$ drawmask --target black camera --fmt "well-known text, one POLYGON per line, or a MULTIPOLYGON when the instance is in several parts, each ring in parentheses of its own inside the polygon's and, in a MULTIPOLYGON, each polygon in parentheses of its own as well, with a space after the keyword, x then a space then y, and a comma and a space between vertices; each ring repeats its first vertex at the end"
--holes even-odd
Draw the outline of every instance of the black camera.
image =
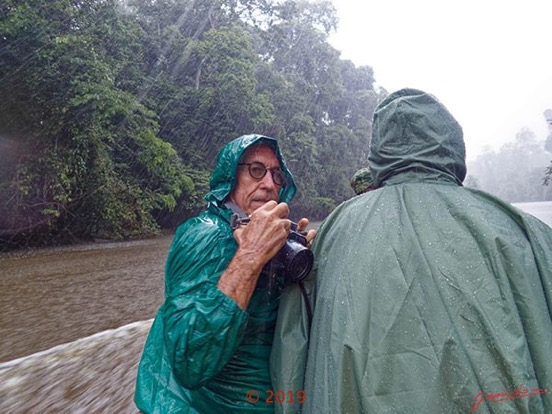
POLYGON ((291 229, 286 242, 277 254, 271 260, 282 272, 286 283, 296 283, 302 281, 308 274, 312 268, 314 259, 312 251, 306 247, 308 243, 304 233, 298 232, 296 223, 291 222, 291 229))
MULTIPOLYGON (((285 284, 301 282, 306 277, 312 268, 314 260, 314 256, 311 250, 307 246, 308 243, 304 233, 297 231, 297 224, 291 221, 291 229, 285 244, 283 246, 267 265, 275 266, 275 270, 283 275, 285 284)), ((249 217, 239 217, 238 214, 233 214, 231 224, 233 228, 249 222, 249 217)))

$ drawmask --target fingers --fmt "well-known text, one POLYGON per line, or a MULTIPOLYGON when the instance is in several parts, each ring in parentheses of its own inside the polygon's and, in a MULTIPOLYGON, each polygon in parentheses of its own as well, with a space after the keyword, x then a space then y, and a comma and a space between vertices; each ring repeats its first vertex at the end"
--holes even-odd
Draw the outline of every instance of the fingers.
POLYGON ((253 212, 250 216, 252 222, 262 222, 266 223, 270 221, 274 221, 277 222, 281 220, 281 224, 288 232, 291 226, 291 222, 287 218, 289 214, 289 206, 285 203, 276 203, 275 201, 271 201, 266 203, 253 212))
POLYGON ((268 201, 260 207, 251 213, 250 217, 252 218, 265 216, 268 215, 273 215, 279 218, 287 218, 290 212, 289 207, 286 203, 278 203, 275 201, 268 201))
POLYGON ((289 234, 291 227, 291 222, 287 217, 289 213, 289 206, 285 203, 278 203, 274 201, 270 201, 257 209, 251 214, 249 223, 241 228, 234 232, 234 236, 240 247, 243 251, 254 252, 259 258, 265 262, 272 258, 282 246, 285 242, 289 234))
POLYGON ((291 220, 287 219, 283 219, 282 222, 282 224, 287 233, 289 233, 291 229, 291 220))
POLYGON ((315 237, 317 233, 316 229, 311 229, 307 231, 307 228, 309 224, 309 220, 307 218, 303 218, 298 221, 297 226, 297 230, 302 233, 306 232, 306 233, 305 237, 307 242, 307 246, 310 248, 315 237))
POLYGON ((297 229, 299 232, 303 232, 306 230, 309 223, 309 220, 306 218, 301 218, 297 223, 297 229))
POLYGON ((278 215, 278 217, 283 218, 287 218, 290 212, 289 207, 287 204, 288 203, 278 203, 274 208, 274 213, 278 215))
POLYGON ((312 229, 308 231, 306 237, 305 235, 309 248, 314 239, 317 233, 318 232, 314 229, 312 229))

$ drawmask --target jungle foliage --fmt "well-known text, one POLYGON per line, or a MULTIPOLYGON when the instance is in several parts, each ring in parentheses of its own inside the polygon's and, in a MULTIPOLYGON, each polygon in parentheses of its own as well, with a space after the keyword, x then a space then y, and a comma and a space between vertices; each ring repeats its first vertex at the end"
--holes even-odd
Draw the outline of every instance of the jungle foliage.
POLYGON ((366 165, 372 113, 386 91, 374 87, 373 69, 340 59, 340 53, 328 44, 328 37, 337 24, 335 9, 328 1, 271 0, 3 0, 0 9, 0 240, 5 244, 39 244, 100 238, 111 239, 138 237, 157 232, 162 226, 172 228, 202 208, 216 153, 229 140, 249 132, 278 137, 300 189, 292 207, 294 218, 304 215, 313 219, 324 217, 334 206, 353 195, 348 179, 359 168, 366 165))

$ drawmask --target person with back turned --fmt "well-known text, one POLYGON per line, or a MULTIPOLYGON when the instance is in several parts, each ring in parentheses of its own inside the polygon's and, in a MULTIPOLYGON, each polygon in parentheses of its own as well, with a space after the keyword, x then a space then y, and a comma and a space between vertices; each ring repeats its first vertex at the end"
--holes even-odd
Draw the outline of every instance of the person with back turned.
POLYGON ((334 210, 320 227, 313 248, 316 263, 306 282, 314 310, 310 325, 297 288, 290 286, 282 296, 272 358, 273 387, 284 389, 304 389, 307 398, 301 406, 277 406, 282 412, 323 413, 448 413, 552 413, 552 229, 534 217, 489 194, 461 186, 466 174, 465 151, 462 129, 444 105, 427 92, 405 88, 388 96, 376 109, 368 161, 376 189, 347 201, 334 210))
MULTIPOLYGON (((271 389, 268 363, 281 291, 286 282, 284 276, 297 270, 287 269, 285 261, 278 259, 281 251, 288 245, 293 223, 288 218, 288 204, 296 190, 293 178, 286 166, 275 139, 259 135, 247 135, 230 142, 219 153, 216 167, 211 177, 207 210, 185 222, 177 230, 168 255, 165 272, 165 300, 152 325, 139 366, 135 395, 136 406, 144 413, 228 414, 249 413, 273 413, 274 405, 267 402, 265 391, 271 389)), ((300 248, 306 249, 316 232, 312 230, 306 234, 300 248)), ((300 219, 295 230, 303 235, 308 219, 300 219)))

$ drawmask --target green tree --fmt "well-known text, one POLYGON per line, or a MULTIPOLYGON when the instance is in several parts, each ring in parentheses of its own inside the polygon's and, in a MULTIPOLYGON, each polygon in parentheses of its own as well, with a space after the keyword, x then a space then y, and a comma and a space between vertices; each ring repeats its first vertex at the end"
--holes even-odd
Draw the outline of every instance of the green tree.
POLYGON ((310 150, 306 150, 307 157, 293 169, 297 174, 300 191, 297 208, 306 214, 322 218, 337 204, 353 195, 349 182, 350 177, 359 168, 367 165, 368 145, 373 112, 381 97, 380 93, 374 90, 374 81, 372 69, 368 67, 356 68, 352 62, 340 60, 338 51, 329 45, 328 36, 337 24, 335 10, 329 2, 293 2, 285 2, 279 9, 278 18, 260 37, 259 50, 270 68, 272 77, 263 72, 262 87, 271 98, 275 109, 277 135, 284 138, 287 151, 304 150, 305 143, 310 150), (297 134, 295 128, 302 126, 297 134))
POLYGON ((339 52, 328 44, 328 36, 337 24, 335 9, 328 1, 264 0, 92 0, 84 2, 33 0, 22 1, 6 0, 0 7, 0 145, 13 157, 0 165, 1 217, 8 217, 0 228, 0 235, 18 234, 64 237, 133 237, 155 231, 159 224, 173 227, 202 206, 216 152, 229 140, 245 133, 262 133, 280 139, 284 153, 297 179, 299 191, 292 208, 295 217, 304 214, 322 219, 336 204, 353 195, 348 178, 366 162, 373 109, 387 92, 375 89, 372 69, 341 60, 339 52))
POLYGON ((14 234, 40 241, 50 237, 98 237, 119 238, 155 231, 157 227, 151 216, 155 209, 174 207, 176 197, 191 190, 192 182, 183 172, 183 166, 172 148, 157 137, 156 115, 140 103, 133 94, 141 80, 140 66, 141 62, 140 27, 120 14, 115 1, 93 1, 75 4, 68 1, 51 2, 35 0, 23 2, 10 1, 3 7, 0 22, 0 38, 3 43, 0 70, 0 94, 5 98, 0 104, 0 134, 10 137, 17 137, 28 152, 5 179, 1 187, 9 193, 8 202, 1 206, 10 219, 3 224, 3 236, 14 234))

